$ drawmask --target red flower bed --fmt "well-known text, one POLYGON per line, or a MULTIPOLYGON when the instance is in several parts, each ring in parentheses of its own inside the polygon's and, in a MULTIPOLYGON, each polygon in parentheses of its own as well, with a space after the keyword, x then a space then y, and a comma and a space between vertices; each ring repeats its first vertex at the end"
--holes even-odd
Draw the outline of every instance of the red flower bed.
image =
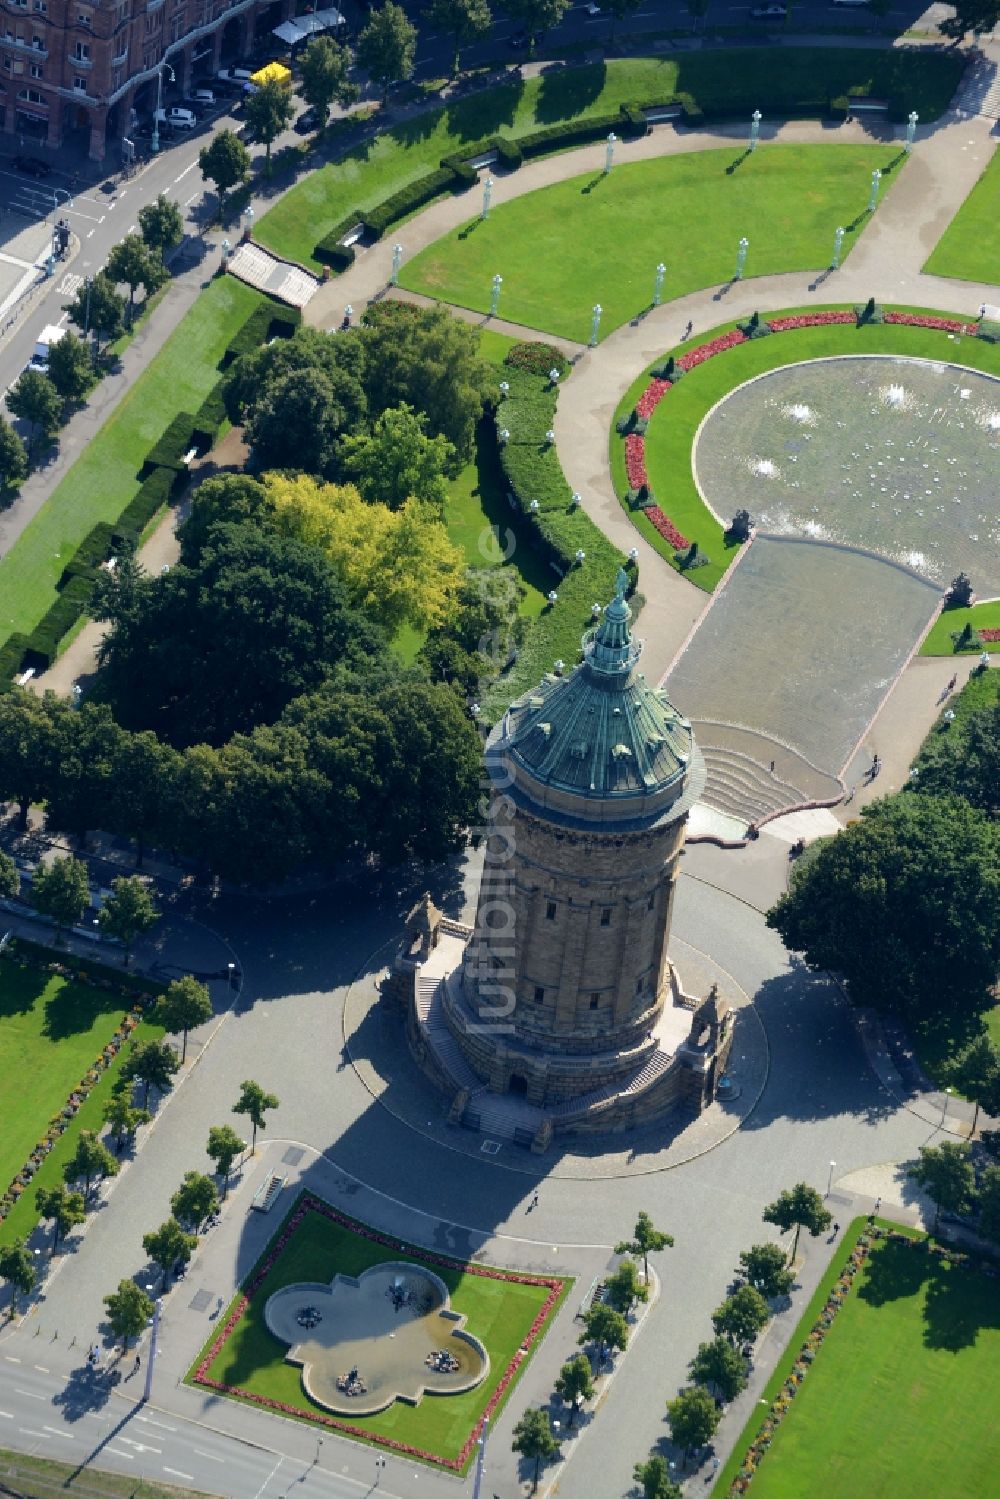
POLYGON ((985 643, 995 643, 1000 642, 1000 628, 985 628, 978 631, 981 638, 985 643))
POLYGON ((812 313, 767 320, 772 332, 788 331, 798 328, 839 324, 854 325, 856 321, 855 313, 849 310, 829 311, 812 313))
POLYGON ((629 487, 636 490, 649 483, 645 464, 644 453, 645 444, 642 436, 635 434, 631 434, 625 437, 625 454, 626 470, 629 487))
POLYGON ((645 510, 645 514, 660 534, 677 550, 686 549, 690 544, 687 538, 682 535, 670 519, 662 511, 659 506, 651 506, 645 510))
POLYGON ((970 323, 955 319, 951 319, 934 316, 901 312, 887 312, 884 316, 884 323, 919 327, 948 332, 975 335, 979 326, 975 323, 970 323))
POLYGON ((745 335, 737 328, 693 349, 676 361, 677 368, 689 370, 717 354, 736 346, 745 341, 745 335))
POLYGON ((196 1384, 244 1399, 259 1406, 316 1422, 326 1427, 379 1444, 406 1455, 416 1457, 459 1472, 472 1454, 485 1420, 497 1409, 525 1357, 545 1326, 561 1294, 564 1282, 559 1279, 500 1270, 417 1249, 354 1220, 318 1199, 305 1194, 235 1304, 220 1333, 198 1365, 193 1377, 196 1384), (306 1216, 316 1212, 359 1236, 406 1254, 421 1263, 437 1265, 474 1276, 549 1289, 549 1293, 523 1341, 508 1364, 486 1406, 455 1459, 446 1459, 439 1455, 327 1415, 303 1409, 209 1377, 208 1370, 220 1354, 250 1305, 250 1297, 255 1293, 306 1216))
POLYGON ((653 379, 639 399, 636 406, 637 415, 648 420, 656 406, 671 387, 671 382, 663 379, 653 379))

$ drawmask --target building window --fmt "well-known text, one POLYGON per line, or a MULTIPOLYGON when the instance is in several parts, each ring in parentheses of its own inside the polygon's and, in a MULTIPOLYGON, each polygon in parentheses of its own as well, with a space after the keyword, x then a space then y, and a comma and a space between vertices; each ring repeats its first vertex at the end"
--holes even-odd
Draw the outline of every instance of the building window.
POLYGON ((44 102, 42 96, 39 91, 29 88, 20 91, 18 95, 19 100, 32 104, 41 104, 44 102))
POLYGON ((635 991, 637 995, 641 995, 644 991, 645 983, 645 976, 640 976, 636 982, 636 989, 635 991))
POLYGON ((595 993, 591 995, 589 1008, 593 1011, 597 1009, 599 1005, 599 995, 595 993))
POLYGON ((79 12, 77 15, 77 23, 89 27, 92 23, 92 18, 89 13, 79 12))
POLYGON ((40 51, 45 50, 44 41, 40 36, 32 35, 32 49, 40 51))
POLYGON ((87 88, 87 82, 85 78, 78 76, 74 76, 73 81, 73 89, 74 91, 86 94, 87 88))
POLYGON ((47 0, 33 0, 33 12, 40 14, 47 14, 47 0))
POLYGON ((534 999, 536 1003, 543 1003, 544 999, 544 987, 536 985, 534 991, 534 999))
POLYGON ((74 48, 74 58, 78 61, 90 61, 90 49, 89 45, 81 42, 76 42, 74 48))
POLYGON ((30 64, 30 77, 37 79, 43 79, 43 67, 39 64, 30 64))
POLYGON ((603 927, 610 927, 612 912, 611 908, 602 908, 600 918, 600 925, 603 927))
POLYGON ((549 901, 546 907, 546 919, 550 921, 554 921, 556 916, 557 907, 555 902, 549 901))

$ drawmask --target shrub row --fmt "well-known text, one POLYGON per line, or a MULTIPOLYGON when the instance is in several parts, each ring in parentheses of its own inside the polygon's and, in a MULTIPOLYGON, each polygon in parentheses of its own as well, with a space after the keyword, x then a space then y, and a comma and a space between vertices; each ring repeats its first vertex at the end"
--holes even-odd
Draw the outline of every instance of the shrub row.
POLYGON ((224 369, 237 358, 256 349, 262 344, 276 337, 290 338, 301 322, 301 310, 293 307, 281 306, 271 302, 264 302, 253 311, 228 344, 219 366, 224 369))
POLYGON ((514 141, 500 136, 487 138, 442 158, 438 169, 416 180, 370 209, 356 209, 346 216, 314 247, 313 254, 316 260, 339 272, 346 270, 355 260, 354 248, 338 243, 355 225, 362 224, 367 235, 375 239, 381 238, 390 226, 448 191, 459 192, 474 186, 479 176, 469 162, 492 151, 497 153, 498 165, 509 171, 517 169, 526 157, 603 138, 613 129, 632 137, 648 130, 643 110, 627 104, 613 114, 566 122, 539 130, 514 141))
POLYGON ((579 660, 583 632, 593 624, 592 605, 607 603, 612 596, 618 570, 626 559, 581 509, 572 505, 570 487, 561 469, 555 447, 546 445, 543 434, 553 425, 558 390, 544 378, 513 367, 509 374, 510 393, 496 411, 497 428, 506 426, 512 435, 500 451, 500 460, 519 519, 517 537, 542 553, 553 569, 552 587, 558 599, 528 626, 513 666, 492 684, 481 706, 486 723, 496 722, 510 702, 533 685, 560 658, 570 667, 579 660), (586 554, 582 565, 575 562, 578 550, 586 554), (531 509, 532 499, 540 502, 537 512, 531 509))
POLYGON ((190 413, 181 410, 172 420, 164 432, 146 455, 142 470, 144 474, 157 468, 169 468, 179 472, 185 467, 184 458, 191 448, 195 425, 195 417, 190 413))
POLYGON ((41 671, 50 666, 57 656, 59 643, 89 606, 95 586, 94 578, 83 573, 72 575, 49 609, 28 637, 25 655, 28 664, 41 671))

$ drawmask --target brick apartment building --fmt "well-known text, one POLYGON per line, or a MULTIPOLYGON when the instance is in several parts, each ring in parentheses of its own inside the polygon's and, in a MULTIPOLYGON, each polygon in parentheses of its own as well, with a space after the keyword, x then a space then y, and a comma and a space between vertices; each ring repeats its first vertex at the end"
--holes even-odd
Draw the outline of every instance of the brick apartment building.
MULTIPOLYGON (((247 55, 258 38, 294 15, 296 0, 0 0, 0 112, 5 133, 59 147, 77 132, 94 160, 102 161, 109 147, 115 153, 136 118, 147 118, 155 107, 158 69, 168 63, 182 92, 212 75, 224 62, 247 55)), ((164 72, 164 93, 170 79, 164 72)))

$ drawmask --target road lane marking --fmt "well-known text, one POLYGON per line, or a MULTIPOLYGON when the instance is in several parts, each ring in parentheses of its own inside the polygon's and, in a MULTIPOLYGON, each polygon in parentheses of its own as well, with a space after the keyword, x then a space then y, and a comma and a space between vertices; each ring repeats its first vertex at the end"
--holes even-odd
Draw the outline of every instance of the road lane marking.
POLYGON ((152 1452, 162 1456, 162 1449, 161 1449, 135 1441, 126 1437, 122 1436, 120 1440, 135 1448, 140 1452, 152 1452))
POLYGON ((163 1464, 163 1471, 168 1474, 189 1482, 194 1482, 193 1476, 167 1466, 163 1464))
POLYGON ((0 1410, 0 1417, 8 1419, 14 1419, 13 1414, 5 1411, 0 1410))
POLYGON ((133 1455, 111 1446, 107 1446, 104 1450, 116 1456, 132 1461, 134 1460, 134 1455, 133 1455))
POLYGON ((42 1401, 47 1401, 48 1397, 37 1392, 27 1391, 18 1387, 15 1387, 17 1393, 27 1397, 42 1401))
POLYGON ((43 1432, 28 1428, 19 1428, 19 1432, 42 1440, 48 1440, 47 1435, 43 1432))
POLYGON ((195 192, 187 201, 186 199, 184 206, 187 207, 203 194, 199 192, 195 192))
POLYGON ((166 1424, 144 1415, 138 1415, 136 1419, 147 1424, 160 1427, 168 1431, 176 1433, 177 1428, 166 1424))
POLYGON ((198 164, 197 160, 192 162, 189 166, 182 171, 178 177, 174 179, 173 185, 176 185, 184 179, 198 164))
MULTIPOLYGON (((41 1366, 35 1365, 34 1367, 36 1371, 48 1374, 50 1372, 48 1368, 41 1366)), ((60 291, 64 291, 64 288, 60 287, 60 291)))
POLYGON ((15 1356, 5 1355, 6 1361, 13 1363, 20 1364, 21 1360, 15 1356))
POLYGON ((70 1440, 75 1440, 75 1435, 46 1425, 44 1430, 62 1438, 70 1440))
MULTIPOLYGON (((213 1461, 220 1462, 224 1462, 225 1459, 216 1455, 207 1453, 202 1449, 193 1448, 193 1450, 196 1454, 213 1461)), ((0 1412, 1 1415, 6 1413, 0 1412)))
POLYGON ((260 1499, 271 1480, 277 1473, 284 1460, 284 1457, 279 1457, 275 1465, 256 1493, 253 1499, 260 1499))
POLYGON ((92 237, 96 230, 92 229, 87 233, 87 236, 88 240, 91 236, 92 237))

